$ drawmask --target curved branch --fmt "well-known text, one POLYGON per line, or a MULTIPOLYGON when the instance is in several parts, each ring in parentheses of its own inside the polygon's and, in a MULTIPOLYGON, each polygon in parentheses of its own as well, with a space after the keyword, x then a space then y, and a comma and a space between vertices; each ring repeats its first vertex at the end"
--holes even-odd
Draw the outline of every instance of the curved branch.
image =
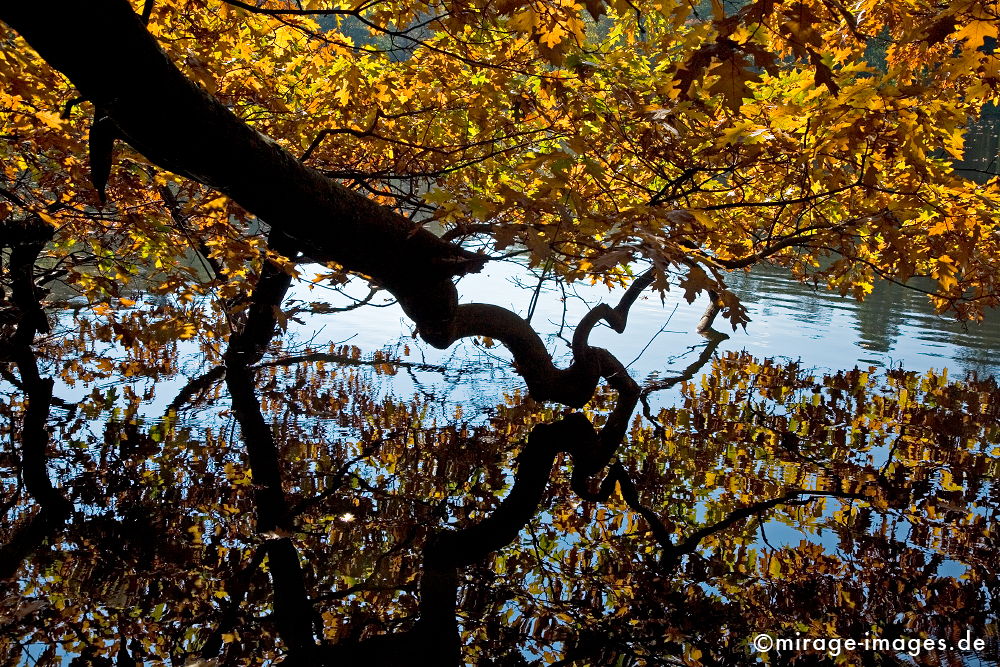
MULTIPOLYGON (((605 349, 588 346, 587 338, 598 321, 605 320, 618 332, 624 331, 630 307, 654 278, 650 269, 635 281, 614 309, 602 303, 584 316, 574 338, 574 363, 567 369, 557 370, 537 334, 524 319, 502 308, 481 304, 459 305, 456 322, 476 331, 466 335, 488 335, 502 340, 514 353, 520 365, 526 358, 538 362, 520 369, 533 395, 551 390, 564 402, 591 399, 598 377, 604 377, 619 396, 603 428, 598 433, 585 415, 573 412, 555 423, 535 425, 518 459, 512 490, 486 519, 464 529, 442 531, 431 537, 424 547, 420 594, 420 615, 414 628, 406 632, 374 637, 358 643, 345 643, 323 648, 323 664, 337 664, 360 657, 377 662, 384 656, 413 652, 425 656, 425 664, 443 665, 460 664, 460 642, 456 615, 460 568, 476 563, 513 542, 537 512, 558 453, 567 452, 573 460, 571 487, 583 500, 606 501, 619 484, 628 505, 644 518, 665 550, 671 547, 668 532, 654 512, 641 505, 637 489, 622 464, 615 464, 593 492, 593 477, 608 466, 624 438, 641 390, 620 361, 605 349)), ((466 332, 456 328, 453 334, 466 332)))
POLYGON ((665 548, 660 560, 660 567, 665 570, 674 567, 683 555, 693 553, 703 539, 748 518, 754 517, 782 505, 803 505, 818 497, 848 498, 866 501, 870 499, 861 494, 843 492, 797 489, 775 498, 758 502, 733 510, 722 519, 710 525, 704 526, 673 547, 665 548))
POLYGON ((459 305, 447 331, 429 334, 422 330, 423 337, 434 346, 444 348, 463 337, 486 336, 500 341, 512 353, 518 371, 524 379, 531 396, 538 401, 550 400, 559 402, 571 407, 581 407, 591 399, 599 378, 628 377, 624 368, 612 354, 588 346, 589 335, 598 322, 605 321, 619 334, 625 330, 629 310, 642 291, 653 282, 653 271, 649 270, 635 280, 614 308, 602 303, 590 310, 581 320, 574 333, 572 346, 574 357, 572 364, 566 369, 557 368, 540 337, 528 321, 508 309, 489 304, 476 303, 459 305))
POLYGON ((29 236, 11 243, 5 240, 4 245, 12 246, 8 270, 11 275, 12 299, 20 313, 17 328, 10 341, 4 341, 5 352, 17 367, 26 403, 22 419, 20 439, 20 482, 41 508, 29 521, 14 531, 9 541, 0 545, 0 581, 13 577, 25 559, 62 528, 72 509, 72 503, 53 485, 47 470, 50 436, 47 425, 53 398, 54 379, 41 377, 32 344, 36 333, 49 330, 47 320, 40 304, 34 278, 35 263, 47 240, 52 237, 53 229, 35 216, 31 216, 26 223, 32 223, 23 229, 29 236))

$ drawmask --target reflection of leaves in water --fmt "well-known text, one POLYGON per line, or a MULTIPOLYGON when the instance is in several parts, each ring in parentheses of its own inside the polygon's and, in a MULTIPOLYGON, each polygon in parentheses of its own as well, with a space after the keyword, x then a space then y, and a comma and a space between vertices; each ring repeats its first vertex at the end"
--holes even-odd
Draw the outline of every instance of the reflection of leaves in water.
MULTIPOLYGON (((997 411, 994 382, 950 383, 933 373, 923 377, 892 371, 884 381, 860 370, 815 378, 791 365, 783 367, 730 356, 716 364, 711 375, 684 386, 684 406, 663 410, 658 417, 664 431, 663 449, 643 455, 635 446, 629 450, 648 473, 640 484, 647 492, 646 501, 672 516, 679 537, 725 516, 731 509, 799 489, 817 494, 815 503, 781 509, 702 540, 698 552, 680 566, 681 581, 707 581, 715 592, 689 588, 686 593, 725 617, 725 628, 684 627, 682 634, 703 633, 709 647, 725 644, 730 652, 754 630, 807 630, 814 636, 862 636, 876 628, 879 635, 960 637, 967 627, 981 629, 996 621, 989 596, 994 595, 996 539, 989 527, 996 517, 997 411), (762 529, 783 523, 797 530, 762 529), (961 579, 948 575, 965 569, 961 579)), ((653 622, 648 637, 667 632, 671 621, 653 622)), ((658 619, 677 614, 655 603, 658 619)), ((645 429, 636 429, 632 438, 644 437, 645 429)))
MULTIPOLYGON (((662 664, 667 660, 744 665, 748 639, 758 631, 807 636, 962 637, 967 629, 986 638, 994 627, 998 440, 996 388, 992 381, 948 382, 944 377, 891 372, 885 377, 858 370, 822 377, 788 365, 731 355, 715 361, 709 373, 683 382, 681 400, 649 420, 636 418, 618 458, 675 547, 667 554, 619 491, 603 504, 583 501, 571 490, 569 461, 557 465, 539 511, 511 545, 464 570, 458 585, 458 620, 467 661, 480 664, 517 664, 512 655, 545 663, 578 658, 577 664, 662 664)), ((16 662, 24 644, 58 645, 69 655, 126 653, 149 663, 195 659, 212 643, 225 663, 266 661, 282 655, 263 546, 290 533, 259 535, 253 525, 255 481, 233 427, 224 414, 195 427, 173 418, 149 423, 139 416, 141 400, 85 400, 82 410, 57 429, 50 467, 78 508, 66 528, 24 563, 0 607, 4 654, 16 662)), ((264 366, 257 377, 258 398, 277 445, 291 525, 318 637, 342 643, 406 631, 421 614, 417 596, 425 541, 440 527, 469 528, 493 512, 509 491, 517 453, 532 427, 557 417, 549 409, 515 397, 496 407, 489 425, 468 426, 461 417, 371 391, 372 365, 338 364, 317 356, 288 367, 264 366)), ((25 407, 15 395, 1 405, 4 431, 19 423, 25 407)), ((604 422, 614 396, 601 392, 586 412, 596 425, 604 422)), ((13 527, 31 519, 32 503, 22 496, 10 514, 13 527)), ((18 462, 5 459, 3 474, 8 495, 18 462)))

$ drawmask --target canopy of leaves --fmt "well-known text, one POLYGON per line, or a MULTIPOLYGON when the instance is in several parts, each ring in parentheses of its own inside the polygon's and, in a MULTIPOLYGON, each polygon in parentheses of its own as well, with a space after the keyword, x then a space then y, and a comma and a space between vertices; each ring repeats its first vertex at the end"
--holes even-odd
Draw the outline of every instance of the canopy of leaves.
MULTIPOLYGON (((862 299, 877 279, 930 278, 935 307, 969 319, 998 304, 997 179, 975 184, 953 169, 968 123, 999 94, 996 2, 962 0, 948 3, 803 0, 700 5, 662 0, 259 2, 188 0, 53 2, 0 4, 0 360, 4 381, 0 413, 3 526, 0 535, 0 654, 9 662, 120 664, 399 664, 400 656, 414 664, 744 664, 753 633, 937 638, 953 646, 968 628, 996 628, 997 393, 994 381, 855 370, 821 376, 791 365, 727 355, 696 380, 714 345, 683 376, 641 387, 612 353, 587 342, 600 320, 621 334, 640 291, 680 286, 690 300, 705 291, 735 327, 749 320, 725 276, 765 261, 862 299), (527 389, 470 418, 375 386, 407 364, 348 348, 283 350, 280 333, 302 310, 333 312, 330 303, 287 304, 286 291, 309 263, 315 284, 333 288, 361 278, 393 296, 433 346, 480 335, 508 346, 527 389), (552 279, 629 285, 619 304, 593 307, 574 329, 570 367, 559 369, 527 318, 490 304, 459 304, 452 278, 517 255, 552 279), (681 404, 659 410, 648 396, 667 386, 681 386, 681 404), (194 376, 175 396, 163 395, 185 375, 194 376)), ((921 659, 937 664, 959 658, 943 648, 921 659)), ((844 657, 895 663, 900 655, 844 657)))
MULTIPOLYGON (((708 7, 682 2, 469 2, 465 0, 267 3, 153 0, 135 8, 173 64, 245 122, 309 165, 426 224, 430 220, 491 256, 517 251, 558 276, 627 282, 635 260, 652 263, 660 290, 678 278, 691 298, 707 288, 721 293, 734 326, 747 320, 737 298, 725 291, 725 273, 767 259, 861 299, 878 276, 903 282, 918 274, 936 279, 935 305, 972 319, 997 301, 996 183, 977 185, 952 170, 968 122, 999 95, 996 3, 862 3, 847 7, 833 0, 755 1, 735 9, 718 1, 708 7), (878 45, 879 69, 868 63, 878 45)), ((241 206, 194 182, 162 172, 120 141, 112 159, 116 120, 88 104, 12 32, 6 32, 0 67, 0 111, 5 187, 58 226, 59 251, 74 286, 96 300, 153 260, 163 272, 155 290, 231 297, 240 280, 206 284, 181 258, 198 248, 227 276, 239 278, 257 252, 241 206)), ((0 215, 18 208, 7 197, 0 215)))

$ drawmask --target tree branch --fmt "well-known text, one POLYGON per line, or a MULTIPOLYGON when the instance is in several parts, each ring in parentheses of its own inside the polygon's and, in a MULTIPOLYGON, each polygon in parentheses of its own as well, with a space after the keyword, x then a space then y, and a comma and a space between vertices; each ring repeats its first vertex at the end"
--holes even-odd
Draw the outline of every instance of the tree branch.
POLYGON ((421 327, 434 328, 451 317, 458 299, 450 278, 480 270, 487 259, 441 240, 403 216, 352 191, 308 167, 273 140, 249 127, 218 101, 187 78, 170 62, 126 0, 98 0, 86 3, 58 0, 55 4, 5 3, 0 7, 0 18, 20 33, 46 61, 69 78, 85 98, 105 110, 123 140, 158 165, 216 189, 265 222, 302 243, 317 261, 335 261, 349 269, 369 276, 397 296, 406 312, 421 327))

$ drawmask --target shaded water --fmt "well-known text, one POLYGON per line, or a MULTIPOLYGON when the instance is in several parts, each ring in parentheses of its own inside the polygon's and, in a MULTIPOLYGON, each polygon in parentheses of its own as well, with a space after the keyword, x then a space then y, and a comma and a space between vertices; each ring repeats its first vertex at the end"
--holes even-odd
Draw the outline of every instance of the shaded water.
POLYGON ((955 163, 955 168, 961 175, 981 183, 996 175, 1000 174, 1000 112, 995 105, 988 105, 983 111, 981 118, 971 125, 965 137, 965 152, 964 159, 955 163))

